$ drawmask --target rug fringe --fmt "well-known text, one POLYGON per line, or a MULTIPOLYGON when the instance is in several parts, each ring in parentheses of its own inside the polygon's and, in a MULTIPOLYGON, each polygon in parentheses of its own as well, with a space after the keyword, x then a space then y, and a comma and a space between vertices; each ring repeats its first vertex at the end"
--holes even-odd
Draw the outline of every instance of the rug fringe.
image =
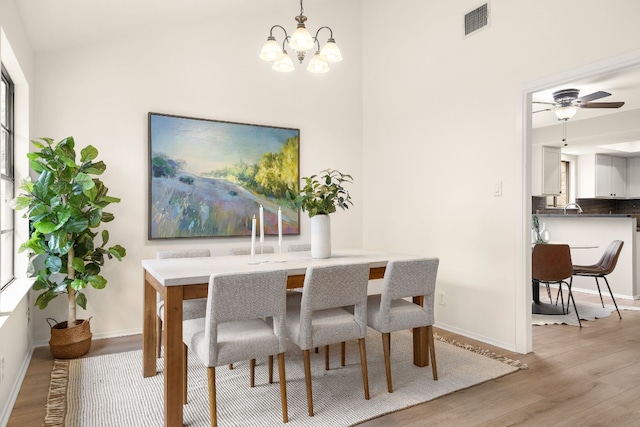
POLYGON ((442 342, 453 345, 484 356, 501 362, 517 368, 522 370, 529 369, 527 364, 523 363, 518 360, 514 360, 507 357, 503 356, 482 348, 478 346, 473 346, 469 344, 459 342, 454 339, 450 339, 443 337, 436 333, 434 333, 434 338, 442 342))
POLYGON ((66 412, 66 395, 68 383, 69 361, 56 359, 52 369, 50 386, 47 399, 45 420, 44 418, 43 427, 64 427, 66 412))

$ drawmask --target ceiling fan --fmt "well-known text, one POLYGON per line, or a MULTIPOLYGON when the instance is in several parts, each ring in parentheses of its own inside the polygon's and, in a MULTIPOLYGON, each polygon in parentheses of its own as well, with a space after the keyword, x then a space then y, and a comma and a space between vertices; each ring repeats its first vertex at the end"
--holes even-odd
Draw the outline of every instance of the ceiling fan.
POLYGON ((563 89, 557 91, 552 94, 554 102, 533 101, 533 103, 550 105, 551 107, 535 111, 534 113, 545 111, 553 111, 559 120, 567 120, 573 117, 578 110, 584 108, 620 108, 626 103, 622 102, 591 102, 612 95, 604 91, 598 91, 585 96, 579 97, 579 89, 563 89))

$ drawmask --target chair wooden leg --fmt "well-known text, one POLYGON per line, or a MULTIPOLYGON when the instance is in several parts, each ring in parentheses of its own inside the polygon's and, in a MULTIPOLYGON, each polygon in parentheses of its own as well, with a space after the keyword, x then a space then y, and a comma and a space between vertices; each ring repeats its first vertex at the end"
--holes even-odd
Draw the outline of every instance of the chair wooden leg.
POLYGON ((156 330, 156 344, 157 358, 160 358, 162 354, 162 334, 163 324, 162 319, 158 316, 157 315, 156 330))
POLYGON ((326 345, 325 348, 325 370, 329 370, 330 361, 329 352, 329 345, 326 345))
POLYGON ((343 367, 345 366, 346 352, 346 344, 345 342, 341 342, 341 366, 343 367))
POLYGON ((183 344, 183 369, 184 373, 183 386, 183 404, 187 404, 187 384, 188 364, 187 360, 188 354, 188 348, 186 344, 183 344))
POLYGON ((364 389, 365 399, 369 400, 370 398, 369 392, 368 373, 366 354, 366 349, 365 338, 359 338, 360 355, 362 368, 363 384, 364 389))
POLYGON ((313 406, 312 387, 311 374, 310 359, 310 355, 309 350, 303 350, 303 354, 305 377, 307 395, 308 411, 309 416, 314 416, 313 406))
POLYGON ((217 419, 216 396, 216 382, 215 367, 207 367, 208 379, 209 399, 209 403, 211 423, 211 427, 217 427, 217 419))
POLYGON ((274 360, 273 355, 269 355, 268 358, 269 369, 268 367, 269 375, 269 384, 272 384, 273 382, 273 362, 274 360))
POLYGON ((385 366, 387 381, 388 392, 391 393, 393 392, 391 371, 390 356, 390 333, 382 333, 382 341, 384 357, 385 366))
POLYGON ((256 359, 251 359, 250 362, 250 387, 252 387, 252 389, 255 385, 255 367, 256 359))
POLYGON ((418 349, 420 351, 414 351, 413 360, 414 365, 421 367, 427 366, 429 362, 426 346, 427 339, 426 335, 427 327, 421 327, 417 328, 413 328, 413 343, 414 349, 418 349))
MULTIPOLYGON (((288 411, 287 396, 286 385, 285 364, 284 353, 278 353, 278 363, 279 377, 281 398, 283 423, 288 423, 288 411)), ((272 362, 274 357, 270 356, 272 362)))
POLYGON ((435 348, 433 332, 433 326, 431 325, 427 327, 428 349, 430 353, 430 357, 432 366, 432 371, 433 379, 437 381, 438 380, 435 348))

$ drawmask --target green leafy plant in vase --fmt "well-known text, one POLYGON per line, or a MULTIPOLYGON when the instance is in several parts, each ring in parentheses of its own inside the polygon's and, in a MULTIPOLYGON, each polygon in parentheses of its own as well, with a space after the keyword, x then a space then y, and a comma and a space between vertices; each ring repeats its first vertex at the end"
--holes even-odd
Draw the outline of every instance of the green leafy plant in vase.
POLYGON ((311 220, 311 252, 313 258, 328 258, 331 254, 330 219, 329 214, 336 212, 338 208, 346 210, 353 205, 349 192, 344 185, 353 182, 352 176, 333 169, 324 169, 320 174, 302 178, 305 183, 298 194, 294 195, 287 191, 287 198, 292 206, 307 213, 311 220))
MULTIPOLYGON (((114 215, 104 210, 109 204, 120 202, 119 198, 108 196, 108 189, 98 177, 107 169, 103 161, 96 161, 98 150, 90 145, 81 150, 79 163, 76 162, 75 142, 71 136, 56 143, 52 138, 44 138, 31 142, 39 151, 28 153, 31 169, 39 175, 35 182, 25 181, 20 187, 24 192, 18 195, 14 202, 16 210, 29 209, 24 216, 30 220, 31 238, 22 244, 19 251, 29 251, 31 255, 30 267, 37 276, 32 288, 40 292, 35 303, 41 309, 45 309, 51 300, 64 293, 67 297, 67 321, 52 326, 51 350, 55 357, 65 358, 78 357, 88 352, 92 340, 87 320, 78 320, 76 316, 77 306, 86 309, 87 299, 83 290, 89 286, 102 290, 108 282, 100 273, 106 259, 122 259, 126 254, 125 248, 119 245, 108 246, 109 232, 104 229, 99 233, 97 229, 104 223, 113 221, 114 215), (59 331, 75 329, 80 326, 88 331, 88 346, 86 333, 82 334, 82 342, 58 343, 59 331)), ((71 335, 80 335, 76 332, 71 335)))

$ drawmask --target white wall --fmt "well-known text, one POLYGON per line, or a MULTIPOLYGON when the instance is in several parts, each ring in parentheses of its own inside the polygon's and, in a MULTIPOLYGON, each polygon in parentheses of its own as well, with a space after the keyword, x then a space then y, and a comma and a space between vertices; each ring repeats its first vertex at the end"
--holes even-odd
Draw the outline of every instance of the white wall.
MULTIPOLYGON (((127 257, 120 263, 110 261, 103 270, 109 282, 105 290, 87 292, 88 304, 87 316, 93 316, 92 331, 99 337, 141 332, 142 323, 142 259, 154 257, 159 249, 190 247, 208 247, 215 254, 226 254, 230 247, 249 245, 249 239, 228 238, 224 239, 153 241, 147 240, 148 159, 147 112, 156 112, 202 118, 301 128, 300 174, 306 176, 330 167, 352 174, 355 180, 352 190, 355 207, 346 212, 340 211, 332 216, 333 247, 360 247, 362 239, 361 221, 363 205, 362 131, 361 2, 329 0, 314 8, 313 25, 330 24, 345 58, 344 62, 335 65, 329 73, 321 76, 310 74, 301 65, 294 73, 282 74, 272 71, 269 64, 260 60, 258 55, 272 24, 295 25, 290 4, 252 13, 240 5, 233 11, 203 18, 203 22, 119 38, 116 34, 109 43, 91 45, 39 55, 36 62, 36 86, 37 96, 32 133, 34 137, 49 136, 57 139, 72 135, 79 146, 94 145, 107 165, 103 180, 113 196, 121 197, 122 203, 109 206, 117 219, 108 225, 112 243, 119 243, 127 249, 127 257)), ((60 299, 43 312, 34 310, 33 328, 36 344, 46 342, 50 336, 44 317, 62 318, 64 301, 60 299)), ((285 239, 285 244, 309 240, 309 221, 303 214, 300 237, 285 239)))
POLYGON ((436 305, 437 325, 511 349, 527 351, 525 309, 530 306, 522 289, 531 288, 527 276, 530 192, 526 192, 529 161, 523 146, 522 94, 527 86, 536 81, 640 48, 640 28, 636 23, 640 10, 640 2, 629 0, 606 2, 577 0, 522 2, 491 0, 491 26, 470 37, 463 38, 463 15, 483 2, 468 0, 454 2, 369 0, 364 3, 363 107, 364 127, 364 247, 433 255, 441 258, 437 290, 446 292, 446 306, 436 305), (502 197, 493 196, 494 183, 502 182, 502 197))
MULTIPOLYGON (((14 141, 16 146, 15 174, 17 178, 28 175, 28 162, 26 158, 29 136, 28 132, 29 128, 30 83, 32 75, 33 57, 27 37, 21 24, 14 1, 1 0, 0 5, 0 57, 12 79, 15 87, 14 99, 17 116, 14 123, 15 129, 14 141)), ((3 365, 3 372, 0 376, 0 426, 7 421, 28 364, 31 346, 27 312, 31 303, 26 296, 18 301, 12 301, 13 311, 5 318, 0 321, 0 359, 3 365)), ((20 240, 28 238, 27 221, 22 219, 18 214, 15 223, 15 239, 20 240)), ((14 254, 16 277, 25 277, 27 261, 26 256, 14 254)))

